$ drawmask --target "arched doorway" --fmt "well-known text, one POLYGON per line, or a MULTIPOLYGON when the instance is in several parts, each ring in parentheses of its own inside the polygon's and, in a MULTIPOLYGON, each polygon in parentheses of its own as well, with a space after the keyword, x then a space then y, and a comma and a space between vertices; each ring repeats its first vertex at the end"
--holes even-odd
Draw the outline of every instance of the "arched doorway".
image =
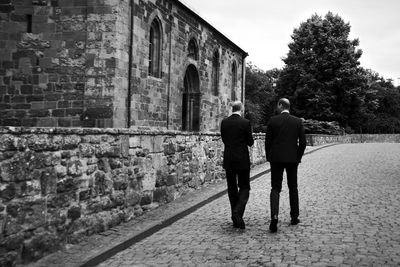
POLYGON ((194 65, 189 65, 185 73, 184 82, 184 89, 182 103, 182 131, 200 131, 200 90, 199 88, 200 84, 198 72, 194 65))

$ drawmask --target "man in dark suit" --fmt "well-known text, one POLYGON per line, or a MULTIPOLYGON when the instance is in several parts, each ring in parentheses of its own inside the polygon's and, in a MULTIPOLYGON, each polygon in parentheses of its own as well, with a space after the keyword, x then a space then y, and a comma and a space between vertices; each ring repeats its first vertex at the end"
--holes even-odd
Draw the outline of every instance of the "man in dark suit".
POLYGON ((282 184, 284 170, 286 170, 289 192, 290 208, 291 224, 295 225, 299 223, 299 206, 297 182, 297 174, 298 164, 300 163, 306 147, 306 139, 303 124, 301 119, 289 114, 290 104, 289 99, 283 98, 278 101, 277 107, 278 115, 272 116, 267 126, 265 144, 266 155, 267 159, 270 163, 271 169, 271 182, 270 205, 271 217, 270 232, 277 232, 279 208, 279 201, 282 184))
POLYGON ((232 115, 224 119, 221 124, 221 136, 225 147, 224 152, 223 166, 226 171, 226 175, 228 191, 228 195, 231 207, 231 214, 234 227, 238 228, 245 229, 245 224, 243 220, 243 216, 249 196, 250 186, 250 160, 248 146, 252 146, 254 142, 252 132, 250 121, 241 117, 242 104, 239 100, 232 103, 232 115))

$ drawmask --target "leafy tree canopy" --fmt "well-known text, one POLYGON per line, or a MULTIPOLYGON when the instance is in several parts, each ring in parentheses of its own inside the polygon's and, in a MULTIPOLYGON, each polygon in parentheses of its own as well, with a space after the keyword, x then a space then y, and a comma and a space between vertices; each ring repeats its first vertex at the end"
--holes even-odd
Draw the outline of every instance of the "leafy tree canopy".
POLYGON ((292 37, 293 42, 289 44, 289 50, 287 57, 283 59, 285 66, 278 81, 277 88, 278 95, 287 97, 292 100, 293 110, 297 115, 308 118, 331 121, 338 121, 342 124, 346 123, 350 115, 359 104, 356 98, 364 82, 363 77, 360 73, 359 60, 362 54, 361 50, 356 48, 359 44, 358 39, 349 40, 350 27, 349 23, 345 23, 340 17, 329 12, 324 18, 316 14, 301 24, 299 28, 294 30, 292 37))
POLYGON ((362 52, 358 47, 359 43, 358 39, 350 40, 349 35, 351 26, 338 16, 328 12, 324 17, 314 14, 293 32, 288 54, 283 59, 285 65, 282 70, 276 69, 264 71, 249 63, 246 68, 246 116, 251 119, 255 131, 262 131, 269 119, 274 113, 277 100, 282 97, 288 97, 292 104, 292 113, 309 121, 309 130, 321 129, 330 131, 326 125, 333 125, 337 122, 349 132, 380 133, 400 133, 400 87, 394 87, 392 80, 386 80, 377 73, 369 69, 362 68, 359 62, 362 52))
POLYGON ((279 75, 279 70, 275 69, 268 71, 264 71, 260 69, 256 66, 249 62, 246 67, 246 83, 245 87, 246 101, 245 103, 246 117, 252 121, 254 132, 259 132, 263 130, 263 126, 265 126, 268 120, 273 113, 275 105, 274 104, 275 98, 274 86, 279 75))

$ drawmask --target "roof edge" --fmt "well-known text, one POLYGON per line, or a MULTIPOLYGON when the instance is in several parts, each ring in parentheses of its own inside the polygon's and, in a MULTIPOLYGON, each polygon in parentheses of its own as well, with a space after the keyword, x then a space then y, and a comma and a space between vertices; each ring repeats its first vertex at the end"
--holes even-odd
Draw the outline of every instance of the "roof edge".
POLYGON ((176 3, 177 5, 178 6, 182 8, 189 13, 194 16, 207 26, 217 33, 231 45, 237 49, 241 51, 243 58, 244 58, 248 56, 248 53, 241 48, 231 40, 203 18, 193 10, 179 0, 171 0, 171 1, 176 3))

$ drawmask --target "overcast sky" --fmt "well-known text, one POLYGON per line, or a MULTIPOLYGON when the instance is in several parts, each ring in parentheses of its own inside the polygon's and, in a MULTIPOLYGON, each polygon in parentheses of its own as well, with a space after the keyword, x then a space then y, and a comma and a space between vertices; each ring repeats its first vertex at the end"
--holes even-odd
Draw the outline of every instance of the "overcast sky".
POLYGON ((364 52, 360 59, 361 65, 365 68, 371 69, 377 72, 386 79, 392 78, 396 86, 400 81, 400 0, 264 0, 182 0, 182 2, 202 17, 245 51, 249 53, 248 60, 261 69, 266 70, 283 67, 284 62, 280 59, 286 56, 293 31, 314 14, 324 17, 329 11, 339 15, 343 20, 351 25, 350 39, 358 38, 360 42, 359 48, 364 52))

